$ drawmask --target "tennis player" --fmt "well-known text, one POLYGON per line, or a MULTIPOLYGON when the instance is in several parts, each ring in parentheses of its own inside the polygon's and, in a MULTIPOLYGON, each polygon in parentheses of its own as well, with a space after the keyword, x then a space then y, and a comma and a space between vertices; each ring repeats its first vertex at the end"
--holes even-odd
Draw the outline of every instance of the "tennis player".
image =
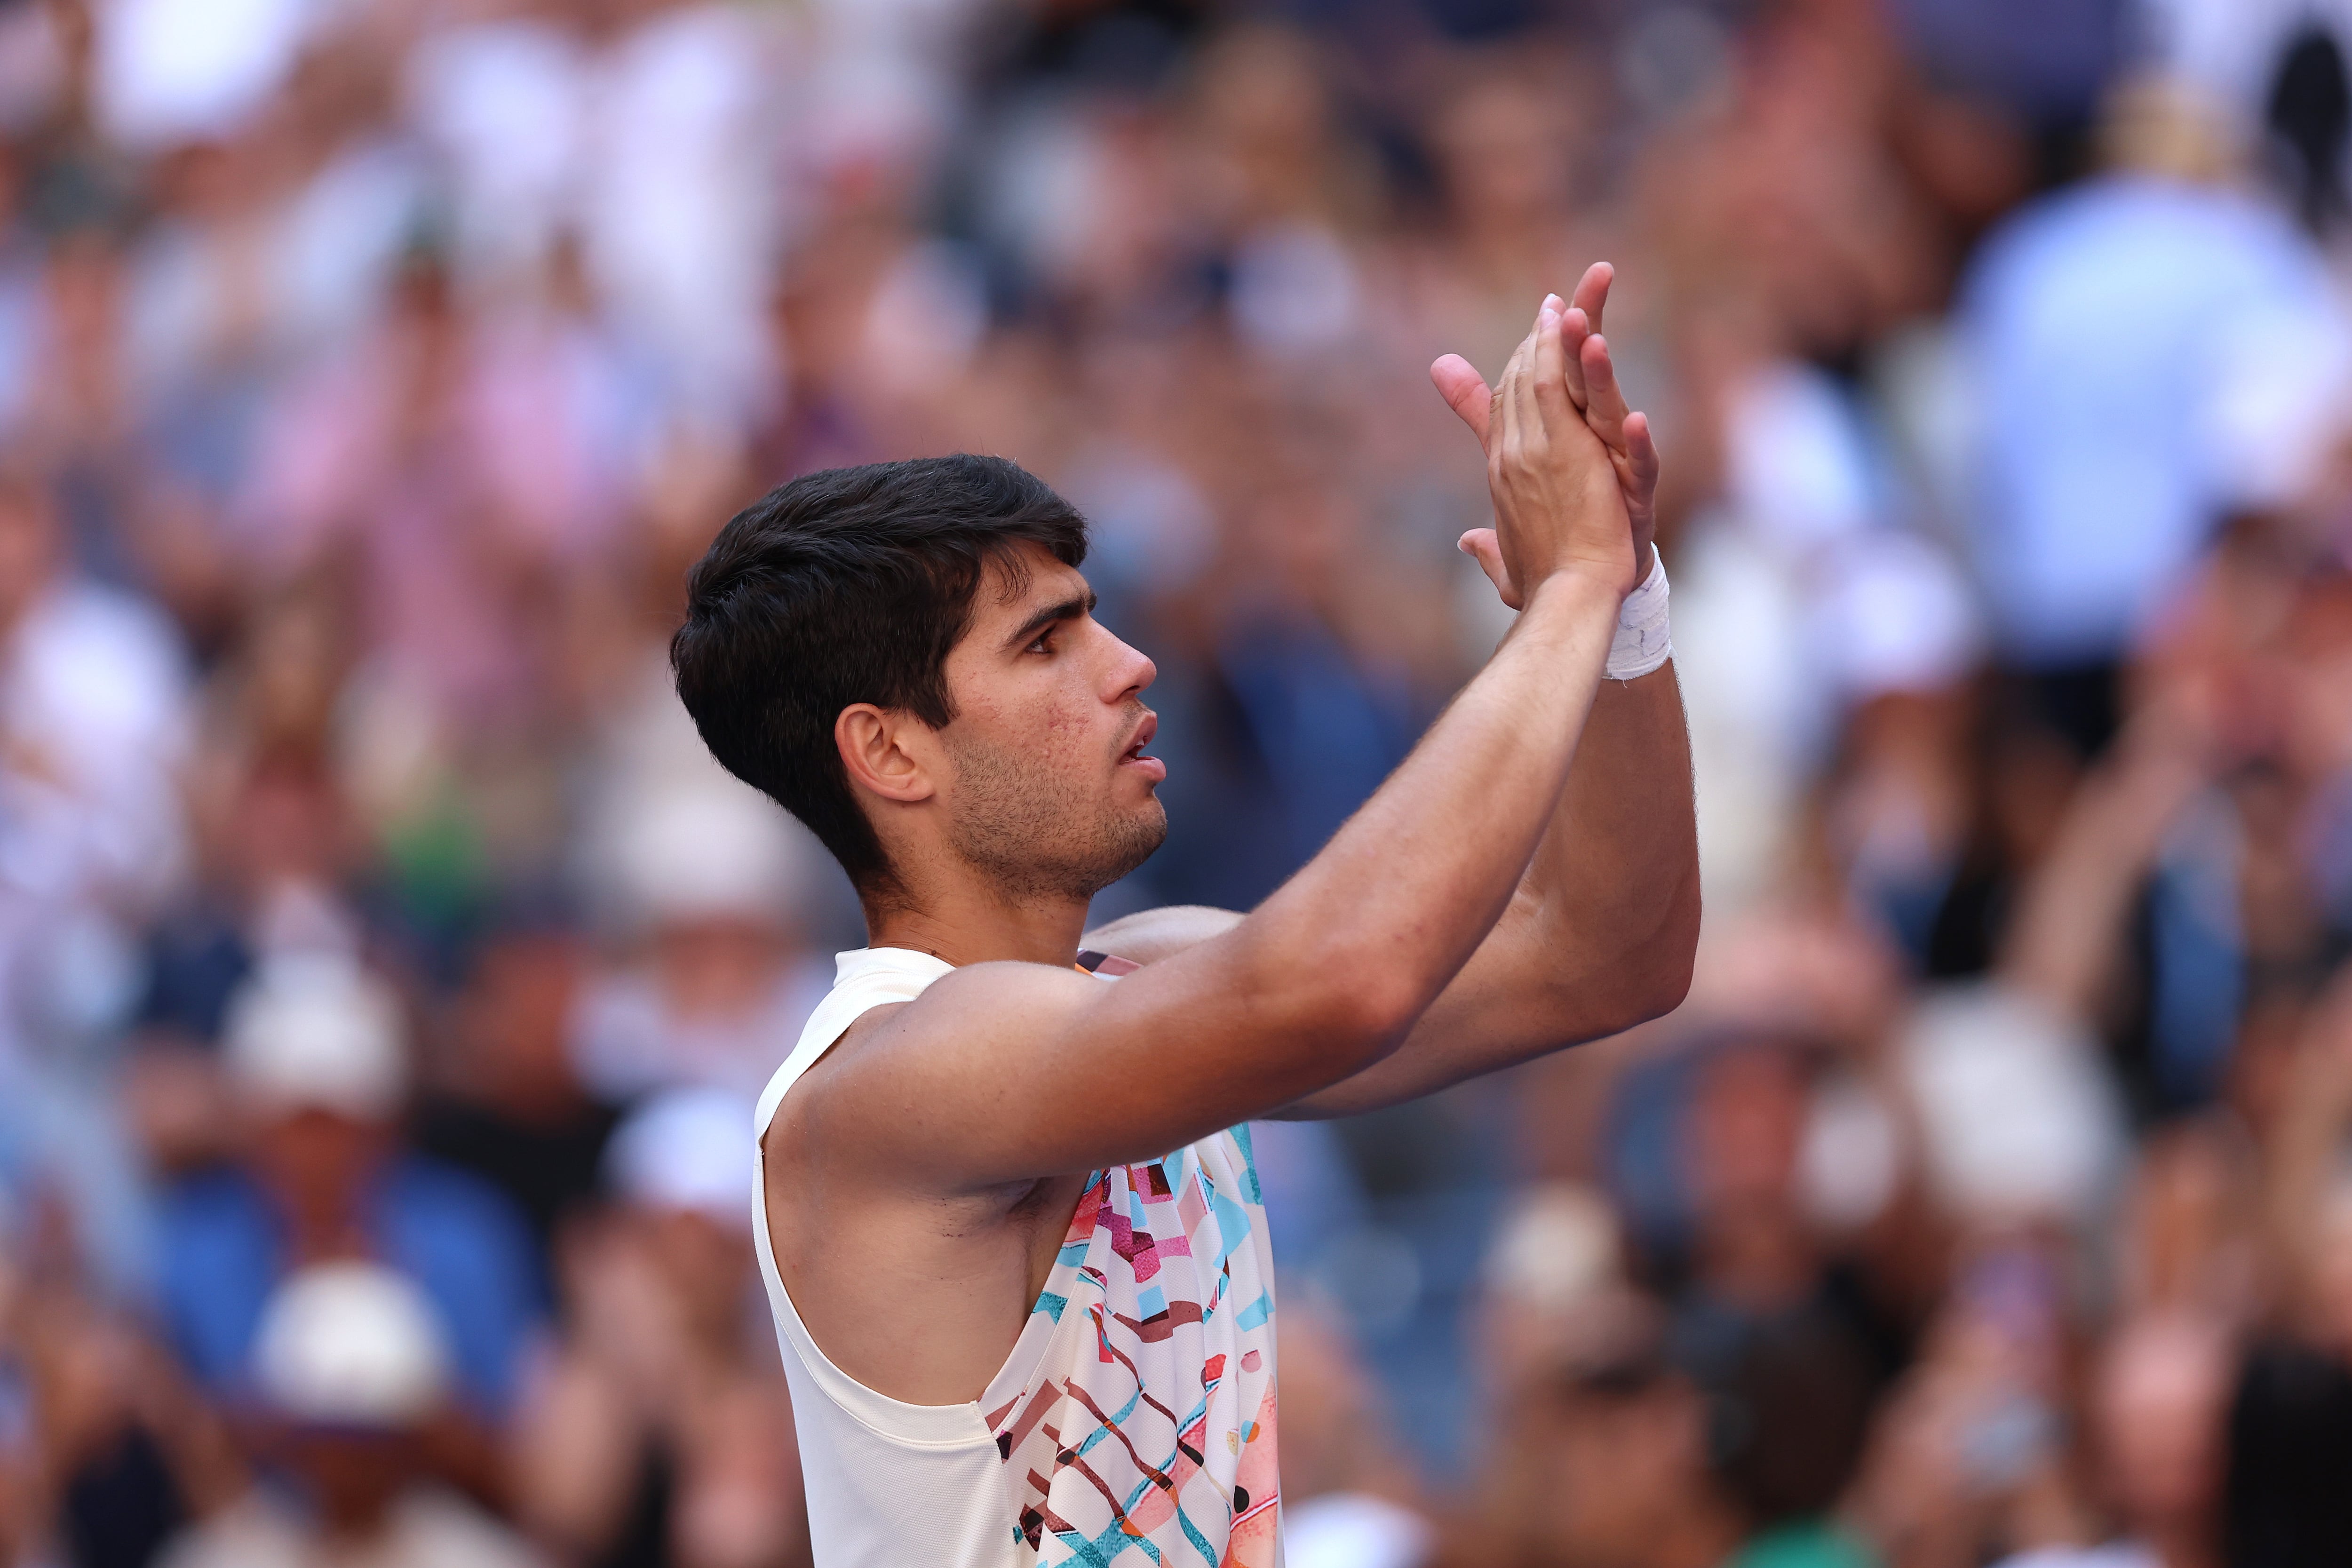
POLYGON ((1041 481, 1004 459, 961 456, 819 472, 790 482, 730 521, 695 571, 673 658, 680 694, 718 760, 803 819, 839 859, 861 894, 871 945, 853 952, 760 1102, 759 1250, 793 1398, 818 1568, 986 1568, 1022 1563, 1259 1568, 1279 1562, 1275 1285, 1246 1122, 1349 1114, 1402 1100, 1657 1016, 1685 994, 1700 913, 1688 752, 1649 523, 1658 464, 1644 419, 1626 411, 1599 327, 1610 274, 1596 267, 1569 302, 1551 296, 1493 389, 1455 355, 1432 375, 1485 448, 1496 524, 1463 538, 1518 617, 1508 636, 1394 773, 1315 858, 1251 913, 1163 909, 1083 934, 1090 897, 1141 863, 1164 837, 1149 659, 1092 617, 1082 518, 1041 481))

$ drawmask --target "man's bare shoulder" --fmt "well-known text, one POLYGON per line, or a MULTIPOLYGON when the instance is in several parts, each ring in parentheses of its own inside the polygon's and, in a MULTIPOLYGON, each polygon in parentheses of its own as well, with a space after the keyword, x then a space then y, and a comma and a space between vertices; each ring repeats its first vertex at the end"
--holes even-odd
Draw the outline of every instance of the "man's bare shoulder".
POLYGON ((1074 1012, 1101 996, 1101 982, 1078 969, 1031 963, 999 961, 961 965, 939 978, 910 1001, 875 1006, 853 1023, 828 1056, 830 1091, 858 1094, 870 1086, 885 1088, 914 1072, 929 1076, 951 1068, 955 1058, 992 1050, 1001 1042, 1067 1022, 1074 1012))
MULTIPOLYGON (((874 1007, 853 1023, 830 1056, 836 1060, 866 1054, 854 1047, 924 1043, 943 1033, 959 1037, 1034 1027, 1063 1020, 1069 1010, 1102 998, 1101 979, 1076 967, 1009 961, 963 964, 939 978, 912 1001, 874 1007)), ((1244 917, 1238 913, 1205 906, 1182 905, 1156 908, 1127 916, 1086 932, 1081 947, 1142 965, 1171 958, 1231 931, 1244 917)))
POLYGON ((1055 1176, 1161 1151, 1231 1119, 1219 1099, 1247 1100, 1250 1062, 1219 1062, 1213 1049, 1231 1025, 1215 1011, 1234 983, 1213 966, 1186 975, 1236 919, 1219 910, 1163 911, 1096 933, 1109 952, 1153 964, 1113 984, 1075 964, 995 961, 964 964, 941 975, 915 998, 863 1017, 792 1096, 803 1102, 783 1117, 799 1162, 860 1177, 866 1189, 932 1196, 997 1194, 1009 1183, 1055 1176), (1165 1042, 1181 1026, 1194 1048, 1171 1057, 1165 1042))
POLYGON ((912 1000, 877 1005, 855 1020, 820 1060, 810 1068, 763 1133, 772 1161, 782 1155, 795 1166, 824 1165, 910 1179, 926 1193, 936 1184, 926 1178, 938 1156, 970 1140, 974 1112, 1022 1075, 1014 1058, 1039 1042, 1081 1023, 1080 1012, 1109 988, 1080 969, 1017 962, 990 962, 961 966, 940 977, 912 1000))
MULTIPOLYGON (((904 1053, 930 1067, 963 1052, 990 1052, 1004 1043, 1036 1039, 1040 1033, 1067 1026, 1086 1008, 1108 1000, 1102 977, 1076 967, 998 960, 963 965, 940 977, 912 1002, 890 1009, 887 1018, 877 1018, 866 1058, 879 1068, 904 1053)), ((1205 906, 1171 906, 1139 912, 1086 933, 1083 948, 1146 965, 1170 959, 1228 931, 1244 917, 1205 906)))

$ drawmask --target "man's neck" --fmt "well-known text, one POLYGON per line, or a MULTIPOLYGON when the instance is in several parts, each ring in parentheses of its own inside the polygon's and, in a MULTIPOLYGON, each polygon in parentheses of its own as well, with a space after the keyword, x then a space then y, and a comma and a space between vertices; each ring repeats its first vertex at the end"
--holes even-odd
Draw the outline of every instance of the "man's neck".
POLYGON ((998 961, 1028 962, 1065 967, 1075 961, 1087 914, 1086 901, 1058 899, 1013 903, 983 893, 972 892, 886 909, 867 908, 868 944, 926 952, 955 966, 998 961))

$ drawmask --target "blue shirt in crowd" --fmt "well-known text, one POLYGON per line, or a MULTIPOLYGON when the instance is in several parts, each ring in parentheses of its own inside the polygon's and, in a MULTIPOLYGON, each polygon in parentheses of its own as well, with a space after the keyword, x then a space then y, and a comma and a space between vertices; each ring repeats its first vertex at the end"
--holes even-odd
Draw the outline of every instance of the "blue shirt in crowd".
POLYGON ((1983 411, 1974 540, 2000 641, 2011 660, 2032 668, 2091 664, 2119 657, 2231 510, 2281 500, 2293 451, 2320 433, 2311 424, 2342 388, 2347 335, 2318 251, 2280 212, 2226 190, 2150 177, 2116 175, 2066 191, 2024 208, 1987 240, 1966 288, 1960 323, 1983 411))
MULTIPOLYGON (((525 1342, 541 1311, 528 1226, 507 1198, 477 1177, 428 1160, 403 1156, 385 1167, 367 1202, 366 1226, 380 1261, 410 1276, 439 1310, 459 1388, 483 1413, 500 1414, 510 1400, 525 1342)), ((166 1193, 161 1215, 160 1298, 168 1330, 187 1364, 206 1385, 235 1397, 250 1394, 253 1346, 268 1299, 289 1270, 281 1222, 259 1187, 244 1172, 229 1168, 189 1178, 166 1193)))

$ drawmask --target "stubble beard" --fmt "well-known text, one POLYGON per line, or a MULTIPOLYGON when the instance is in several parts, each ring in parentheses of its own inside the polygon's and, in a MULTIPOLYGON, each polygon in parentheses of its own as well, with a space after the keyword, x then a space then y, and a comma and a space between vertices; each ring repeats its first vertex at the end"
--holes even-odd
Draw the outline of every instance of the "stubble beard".
POLYGON ((1164 807, 1153 797, 1139 810, 1121 811, 1104 795, 1092 795, 1015 755, 986 745, 956 746, 955 803, 949 828, 950 848, 1015 903, 1056 899, 1085 900, 1140 866, 1163 842, 1168 830, 1164 807))

